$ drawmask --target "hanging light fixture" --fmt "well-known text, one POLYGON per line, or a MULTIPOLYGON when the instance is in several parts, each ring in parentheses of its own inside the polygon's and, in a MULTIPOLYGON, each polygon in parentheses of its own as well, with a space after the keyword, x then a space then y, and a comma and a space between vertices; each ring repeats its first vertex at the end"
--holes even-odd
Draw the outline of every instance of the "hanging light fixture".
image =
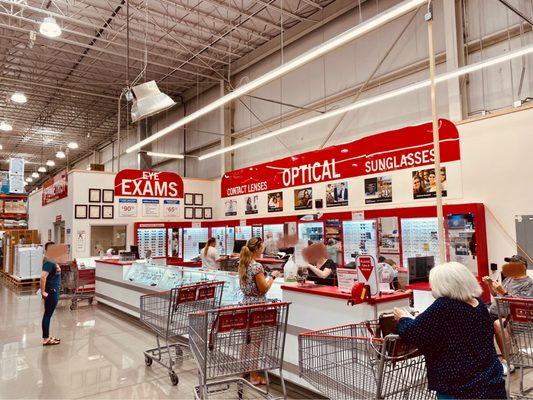
POLYGON ((46 167, 41 165, 38 169, 38 172, 42 173, 46 173, 47 170, 46 167))
POLYGON ((28 177, 24 180, 29 183, 33 182, 33 178, 32 177, 28 177))
POLYGON ((0 150, 3 150, 3 145, 0 144, 0 150))
POLYGON ((176 104, 168 95, 160 91, 155 81, 150 81, 136 86, 132 88, 129 95, 133 95, 133 103, 131 109, 131 114, 132 122, 136 122, 139 120, 156 114, 176 104))
POLYGON ((60 159, 64 159, 66 156, 65 152, 64 152, 61 150, 60 150, 56 153, 56 157, 60 159))
POLYGON ((39 32, 44 36, 51 38, 56 38, 60 36, 62 31, 61 28, 53 17, 45 17, 43 21, 40 25, 39 32))
POLYGON ((67 146, 70 149, 78 149, 79 147, 79 145, 75 142, 69 142, 67 146))
POLYGON ((5 121, 1 121, 3 122, 0 122, 0 130, 7 132, 12 131, 13 127, 12 126, 9 122, 5 121))
POLYGON ((24 181, 23 185, 26 186, 29 184, 28 182, 24 181))
POLYGON ((10 98, 12 102, 13 102, 17 104, 24 104, 27 102, 27 98, 25 94, 21 92, 16 92, 12 94, 10 98))
POLYGON ((50 167, 54 167, 55 165, 55 161, 51 160, 47 160, 46 163, 46 165, 50 167))
POLYGON ((33 172, 32 175, 32 177, 37 179, 38 177, 39 179, 39 175, 40 176, 38 172, 33 172))

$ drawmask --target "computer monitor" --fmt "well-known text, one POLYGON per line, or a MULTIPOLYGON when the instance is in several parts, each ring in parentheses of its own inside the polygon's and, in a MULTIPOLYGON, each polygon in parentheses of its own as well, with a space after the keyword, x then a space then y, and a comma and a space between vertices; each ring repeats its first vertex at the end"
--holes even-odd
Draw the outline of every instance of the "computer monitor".
POLYGON ((201 251, 205 248, 206 244, 206 242, 200 242, 199 245, 199 253, 201 253, 201 251))
POLYGON ((134 245, 130 245, 130 252, 134 254, 135 255, 135 259, 139 259, 139 251, 138 246, 134 245))
POLYGON ((246 245, 247 241, 245 240, 235 240, 234 242, 233 253, 240 253, 241 249, 246 245))
POLYGON ((418 257, 408 258, 409 272, 409 283, 424 282, 428 282, 429 272, 435 264, 433 256, 427 256, 425 257, 418 257))

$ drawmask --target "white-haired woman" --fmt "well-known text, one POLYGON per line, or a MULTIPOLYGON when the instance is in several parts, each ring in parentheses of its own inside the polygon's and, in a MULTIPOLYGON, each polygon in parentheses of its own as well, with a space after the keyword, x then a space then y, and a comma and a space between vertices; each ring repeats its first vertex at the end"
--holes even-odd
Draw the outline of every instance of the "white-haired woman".
POLYGON ((474 275, 463 265, 455 262, 438 265, 430 271, 429 281, 433 295, 436 299, 430 307, 415 318, 404 310, 396 308, 394 313, 398 323, 398 333, 403 340, 416 346, 425 357, 427 366, 428 388, 437 392, 437 399, 506 399, 506 394, 502 366, 498 359, 493 343, 494 330, 488 311, 480 297, 482 290, 474 275))

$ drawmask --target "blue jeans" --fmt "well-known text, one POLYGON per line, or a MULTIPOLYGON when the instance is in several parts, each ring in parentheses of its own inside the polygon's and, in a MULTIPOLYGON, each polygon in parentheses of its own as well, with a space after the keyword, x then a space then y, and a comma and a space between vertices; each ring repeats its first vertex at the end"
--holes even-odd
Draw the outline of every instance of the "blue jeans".
POLYGON ((440 400, 453 400, 456 399, 452 396, 440 393, 437 392, 436 395, 437 399, 440 400))
POLYGON ((51 290, 47 291, 48 295, 44 300, 45 309, 42 321, 42 335, 43 339, 49 338, 49 331, 51 318, 54 312, 59 300, 59 294, 58 290, 54 289, 49 289, 51 290))

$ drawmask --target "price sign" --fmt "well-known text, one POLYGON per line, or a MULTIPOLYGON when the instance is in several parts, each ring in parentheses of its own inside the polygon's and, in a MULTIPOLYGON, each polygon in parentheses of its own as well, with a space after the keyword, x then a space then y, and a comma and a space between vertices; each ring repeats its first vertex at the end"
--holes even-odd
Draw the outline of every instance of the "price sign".
POLYGON ((137 217, 138 210, 137 205, 137 199, 125 198, 120 198, 119 201, 119 211, 118 213, 119 217, 137 217))
POLYGON ((337 277, 339 290, 344 293, 351 293, 352 288, 355 282, 357 282, 357 272, 355 269, 341 268, 337 268, 337 277))
POLYGON ((180 204, 179 200, 164 200, 164 205, 163 212, 165 217, 179 217, 179 204, 180 204))

